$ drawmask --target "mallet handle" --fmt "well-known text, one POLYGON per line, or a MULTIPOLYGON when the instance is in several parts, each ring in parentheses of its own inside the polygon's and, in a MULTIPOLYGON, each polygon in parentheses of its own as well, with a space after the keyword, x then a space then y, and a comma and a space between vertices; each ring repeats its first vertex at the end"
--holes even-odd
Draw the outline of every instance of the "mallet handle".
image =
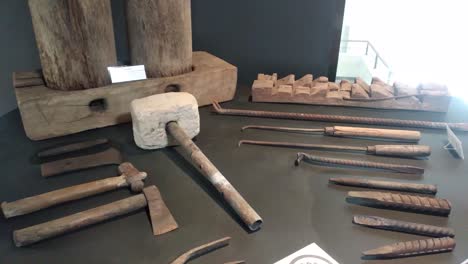
POLYGON ((176 140, 191 159, 192 162, 223 196, 224 198, 236 212, 247 226, 253 231, 259 229, 262 222, 262 219, 240 194, 202 152, 180 126, 175 122, 171 122, 167 124, 167 130, 176 140))
POLYGON ((386 129, 368 128, 358 127, 336 126, 331 127, 325 127, 325 135, 335 136, 354 137, 366 137, 379 138, 417 142, 421 139, 421 133, 418 131, 402 130, 386 129))
POLYGON ((123 187, 128 186, 125 176, 118 176, 73 186, 26 198, 12 202, 3 202, 1 206, 4 216, 7 218, 23 215, 30 213, 56 205, 75 200, 91 196, 123 187))
POLYGON ((23 229, 14 231, 13 238, 16 246, 20 247, 28 245, 69 232, 107 220, 122 215, 138 210, 147 206, 147 201, 144 194, 139 194, 134 196, 78 213, 23 229))

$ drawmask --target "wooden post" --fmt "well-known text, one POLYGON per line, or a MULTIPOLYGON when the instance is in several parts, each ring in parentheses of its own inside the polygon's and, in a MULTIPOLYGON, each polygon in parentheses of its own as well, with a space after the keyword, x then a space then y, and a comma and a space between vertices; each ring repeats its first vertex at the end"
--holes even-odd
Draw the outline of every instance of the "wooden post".
POLYGON ((148 78, 168 77, 183 74, 191 71, 192 65, 192 41, 191 18, 191 5, 190 0, 127 0, 127 20, 131 59, 133 65, 144 64, 148 78))
POLYGON ((60 90, 76 90, 99 87, 110 84, 110 78, 106 67, 117 64, 110 0, 29 0, 29 5, 44 77, 47 87, 60 90))

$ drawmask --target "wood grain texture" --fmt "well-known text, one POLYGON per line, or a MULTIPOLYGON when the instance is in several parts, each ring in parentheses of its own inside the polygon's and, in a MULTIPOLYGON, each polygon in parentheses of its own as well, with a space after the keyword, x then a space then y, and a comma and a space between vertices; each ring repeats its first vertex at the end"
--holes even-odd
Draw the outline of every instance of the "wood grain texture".
POLYGON ((122 215, 138 210, 147 206, 147 201, 144 194, 140 194, 131 197, 85 211, 47 222, 19 230, 14 231, 13 238, 16 246, 20 247, 28 245, 72 231, 104 221, 122 215))
POLYGON ((190 72, 192 68, 192 41, 191 18, 191 0, 127 0, 127 20, 131 59, 132 65, 145 65, 148 78, 168 77, 182 74, 190 72))
POLYGON ((28 0, 37 44, 40 56, 44 78, 49 88, 61 90, 76 90, 99 87, 110 84, 110 78, 106 67, 117 64, 110 0, 28 0))
POLYGON ((400 89, 393 87, 378 80, 371 85, 366 84, 362 79, 356 77, 356 82, 352 83, 346 80, 340 81, 339 90, 337 84, 328 82, 328 78, 322 76, 314 80, 311 85, 308 81, 311 75, 306 75, 295 82, 293 74, 287 76, 287 83, 284 78, 278 79, 272 77, 278 75, 259 74, 252 87, 252 102, 290 103, 320 105, 345 106, 370 108, 412 110, 440 112, 447 112, 450 104, 451 98, 447 91, 442 87, 430 84, 422 87, 432 87, 434 90, 424 89, 415 89, 409 96, 401 84, 395 83, 400 89), (269 80, 269 82, 257 82, 261 80, 269 80), (394 96, 405 95, 402 98, 394 96))
POLYGON ((405 130, 385 129, 369 128, 355 127, 337 126, 325 128, 325 134, 334 136, 355 137, 363 137, 382 138, 389 139, 402 140, 414 142, 418 142, 421 137, 421 133, 418 131, 405 130))
POLYGON ((130 102, 135 99, 166 92, 169 87, 176 87, 182 92, 188 92, 195 96, 200 106, 211 104, 212 100, 225 101, 233 100, 237 82, 237 68, 230 64, 216 57, 205 52, 194 52, 193 57, 195 70, 186 74, 170 77, 115 84, 94 89, 66 92, 53 90, 43 86, 15 89, 18 105, 25 130, 28 137, 33 140, 38 140, 56 137, 75 133, 91 129, 109 126, 130 121, 130 102), (102 99, 104 103, 102 111, 96 111, 89 107, 91 101, 102 99))

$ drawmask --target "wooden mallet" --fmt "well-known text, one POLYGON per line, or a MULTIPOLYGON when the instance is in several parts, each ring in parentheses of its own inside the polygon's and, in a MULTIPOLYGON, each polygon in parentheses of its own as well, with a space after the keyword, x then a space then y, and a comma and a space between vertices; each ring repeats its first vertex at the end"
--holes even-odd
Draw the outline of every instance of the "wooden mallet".
POLYGON ((119 168, 120 176, 105 179, 82 184, 61 189, 38 195, 11 202, 2 202, 1 207, 5 218, 9 218, 27 214, 44 209, 49 207, 67 202, 76 200, 124 187, 130 187, 133 192, 141 192, 144 186, 143 180, 147 177, 147 173, 138 171, 131 163, 125 162, 120 165, 119 168))
POLYGON ((156 186, 150 186, 143 189, 143 193, 124 199, 88 210, 74 214, 61 218, 19 230, 14 231, 13 238, 16 246, 20 247, 28 245, 50 238, 73 231, 120 216, 136 211, 147 206, 148 207, 154 235, 158 235, 166 233, 178 228, 178 226, 169 210, 162 199, 160 192, 156 186))

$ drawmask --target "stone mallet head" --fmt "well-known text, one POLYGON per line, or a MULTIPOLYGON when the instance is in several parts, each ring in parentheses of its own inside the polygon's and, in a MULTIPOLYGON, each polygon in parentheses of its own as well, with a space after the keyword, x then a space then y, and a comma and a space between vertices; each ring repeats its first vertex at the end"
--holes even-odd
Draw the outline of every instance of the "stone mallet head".
POLYGON ((168 93, 155 95, 140 99, 134 100, 131 104, 131 111, 133 123, 133 129, 135 142, 140 148, 147 149, 156 149, 163 148, 167 146, 179 144, 193 163, 221 194, 248 227, 252 231, 259 229, 262 222, 262 219, 229 182, 199 149, 191 139, 199 133, 200 129, 200 120, 198 110, 198 105, 196 99, 189 93, 179 92, 181 93, 168 93))
POLYGON ((130 163, 126 162, 119 165, 120 176, 113 177, 64 188, 10 202, 2 202, 1 207, 5 218, 9 218, 27 214, 68 202, 77 200, 124 187, 130 187, 131 190, 135 192, 141 192, 144 186, 143 180, 147 177, 146 172, 141 172, 130 163))

